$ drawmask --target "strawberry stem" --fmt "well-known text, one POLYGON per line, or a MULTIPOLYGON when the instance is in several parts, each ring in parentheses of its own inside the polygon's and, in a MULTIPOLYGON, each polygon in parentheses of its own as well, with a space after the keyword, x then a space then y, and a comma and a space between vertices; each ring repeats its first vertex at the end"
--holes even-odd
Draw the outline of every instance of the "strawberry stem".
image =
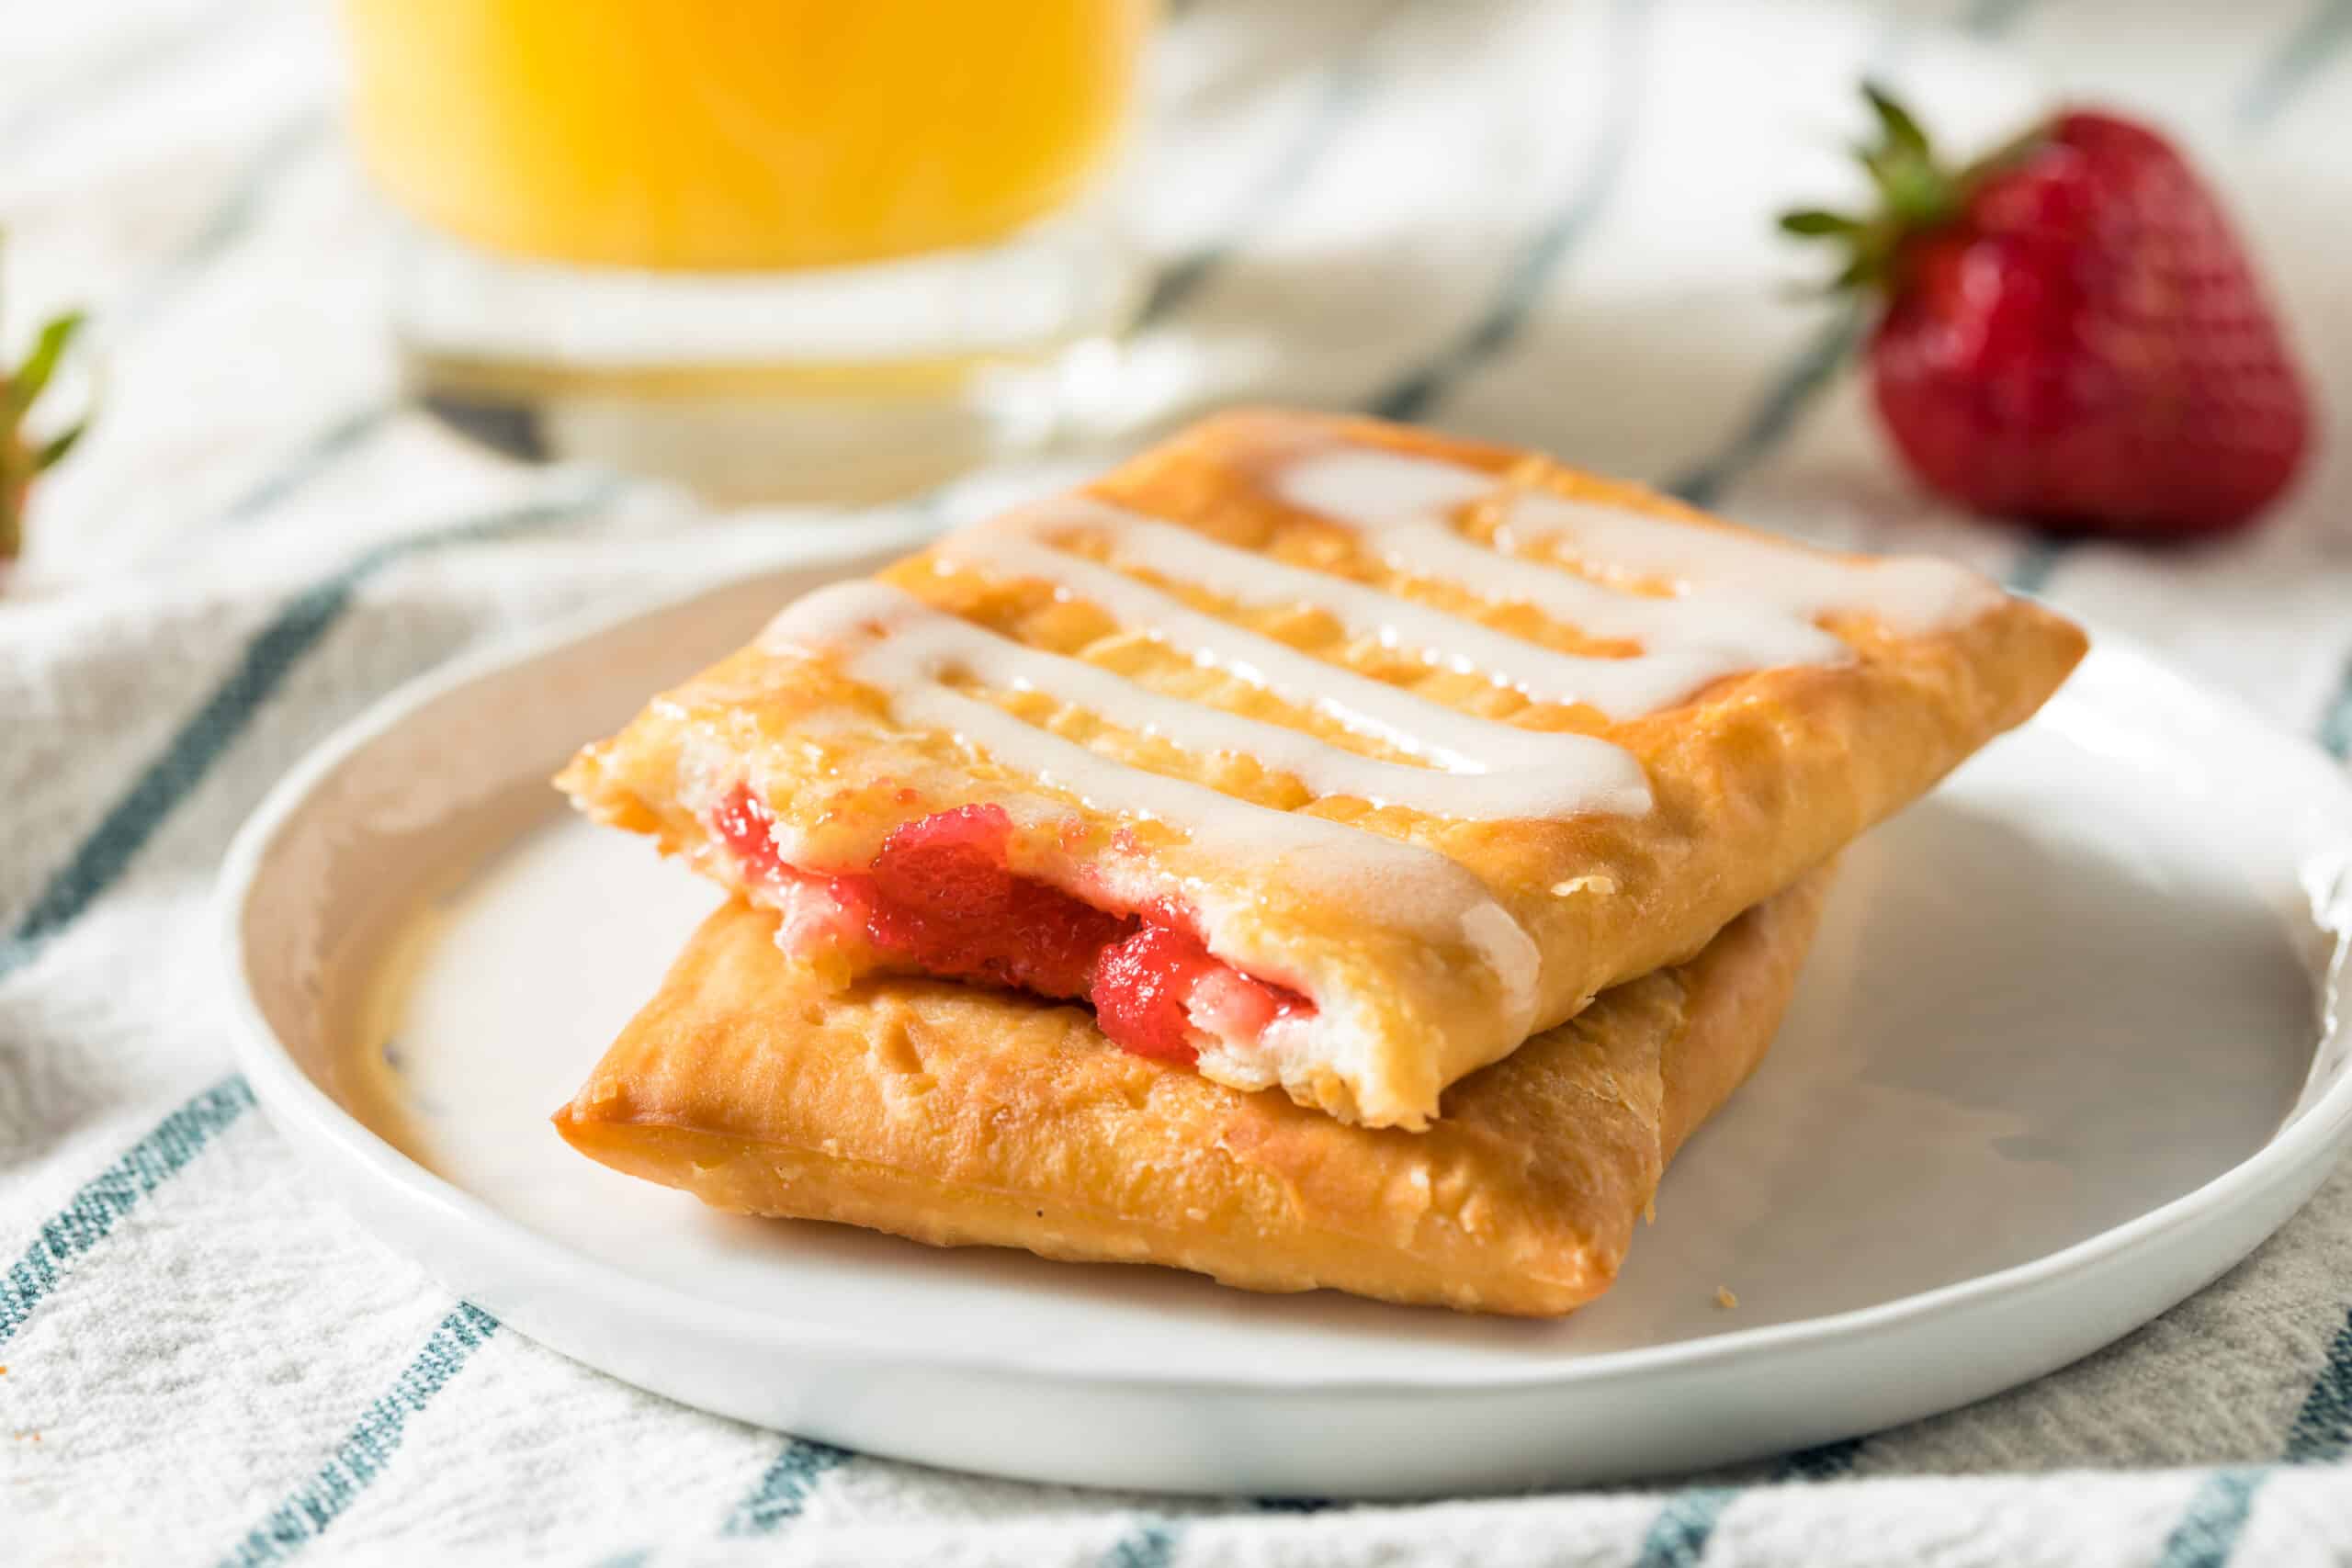
POLYGON ((1854 152, 1869 175, 1878 199, 1875 211, 1859 216, 1805 208, 1781 215, 1780 230, 1796 238, 1833 242, 1846 257, 1830 288, 1833 292, 1893 288, 1900 255, 1909 240, 1955 220, 1979 182, 2029 154, 2044 139, 2045 128, 2037 127, 1955 172, 1938 162, 1928 135, 1910 111, 1882 85, 1865 80, 1860 89, 1876 126, 1876 140, 1857 146, 1854 152))

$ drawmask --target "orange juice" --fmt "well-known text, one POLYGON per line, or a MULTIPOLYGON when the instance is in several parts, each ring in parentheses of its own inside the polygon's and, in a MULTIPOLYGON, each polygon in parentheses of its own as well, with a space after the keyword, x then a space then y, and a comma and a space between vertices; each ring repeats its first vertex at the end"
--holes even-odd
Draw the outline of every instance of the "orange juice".
POLYGON ((1131 96, 1152 0, 345 0, 356 138, 374 175, 416 218, 469 243, 516 257, 594 265, 711 271, 798 268, 859 263, 988 242, 1073 200, 1114 152, 1131 96))

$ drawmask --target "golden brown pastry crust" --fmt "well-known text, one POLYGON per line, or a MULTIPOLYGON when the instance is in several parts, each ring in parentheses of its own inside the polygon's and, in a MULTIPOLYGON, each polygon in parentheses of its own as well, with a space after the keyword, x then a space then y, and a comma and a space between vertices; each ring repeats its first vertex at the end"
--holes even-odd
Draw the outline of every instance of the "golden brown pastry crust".
MULTIPOLYGON (((1532 702, 1473 675, 1430 667, 1342 634, 1317 616, 1245 609, 1192 592, 1195 604, 1450 706, 1529 729, 1593 733, 1630 751, 1647 775, 1656 805, 1643 816, 1583 815, 1561 820, 1463 820, 1308 791, 1244 758, 1188 755, 1031 693, 1001 705, 1104 752, 1258 802, 1349 823, 1438 852, 1473 873, 1532 939, 1540 960, 1532 1009, 1518 1006, 1476 949, 1398 928, 1276 872, 1228 880, 1245 916, 1210 937, 1212 950, 1324 1001, 1345 994, 1370 1038, 1361 1062, 1288 1083, 1293 1095, 1349 1121, 1418 1127, 1448 1085, 1572 1015, 1603 989, 1691 956, 1722 927, 1924 792, 1989 739, 2030 716, 2067 675, 2086 647, 2079 628, 2037 605, 1992 592, 1983 612, 1939 629, 1900 636, 1863 616, 1831 621, 1852 661, 1767 669, 1723 679, 1654 715, 1611 723, 1591 708, 1532 702)), ((904 733, 878 716, 877 698, 822 662, 752 647, 658 701, 615 739, 587 748, 558 781, 592 817, 645 833, 739 890, 742 880, 681 796, 718 754, 760 785, 780 821, 826 871, 862 866, 900 822, 971 801, 1049 800, 1065 817, 1023 870, 1067 886, 1123 824, 972 758, 948 736, 904 733), (869 716, 862 726, 834 723, 842 710, 869 716)), ((1568 651, 1604 652, 1519 607, 1469 604, 1383 567, 1352 531, 1275 499, 1267 476, 1299 453, 1345 444, 1430 457, 1505 476, 1516 487, 1725 528, 1668 498, 1564 468, 1542 457, 1371 421, 1241 412, 1216 418, 1099 479, 1087 492, 1272 558, 1361 579, 1568 651)), ((949 566, 927 551, 883 574, 916 596, 1023 643, 1091 660, 1153 689, 1364 748, 1318 718, 1160 647, 1046 584, 949 566)), ((1184 848, 1154 822, 1124 826, 1159 863, 1182 871, 1184 848)))
POLYGON ((1738 919, 1690 962, 1614 989, 1577 1017, 1450 1089, 1442 1117, 1424 1133, 1349 1126, 1272 1091, 1250 1094, 1110 1048, 1085 1010, 977 987, 913 979, 875 980, 830 995, 784 960, 771 940, 775 917, 735 902, 710 917, 555 1124, 574 1147, 614 1168, 687 1191, 723 1210, 854 1224, 939 1246, 993 1244, 1063 1259, 1162 1263, 1269 1292, 1328 1287, 1392 1301, 1530 1316, 1565 1314, 1609 1287, 1670 1157, 1757 1066, 1773 1035, 1814 933, 1829 875, 1821 872, 1738 919))

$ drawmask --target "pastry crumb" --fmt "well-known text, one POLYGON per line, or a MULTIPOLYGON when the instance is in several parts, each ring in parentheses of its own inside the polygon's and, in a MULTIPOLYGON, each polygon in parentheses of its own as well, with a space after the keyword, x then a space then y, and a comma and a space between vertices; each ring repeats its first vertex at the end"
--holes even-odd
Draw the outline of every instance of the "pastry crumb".
POLYGON ((1612 877, 1598 874, 1589 874, 1565 880, 1553 885, 1549 890, 1554 896, 1565 897, 1588 891, 1605 896, 1615 892, 1617 886, 1612 877))
POLYGON ((1725 1310, 1736 1308, 1738 1304, 1738 1298, 1728 1287, 1719 1285, 1714 1297, 1716 1307, 1725 1310))

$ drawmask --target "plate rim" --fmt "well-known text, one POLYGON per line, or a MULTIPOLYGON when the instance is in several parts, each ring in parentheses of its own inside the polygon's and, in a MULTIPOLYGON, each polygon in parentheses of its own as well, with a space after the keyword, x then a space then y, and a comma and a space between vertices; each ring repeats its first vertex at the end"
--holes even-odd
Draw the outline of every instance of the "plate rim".
MULTIPOLYGON (((2244 1207, 2305 1175, 2352 1131, 2352 1070, 2293 1110, 2261 1147, 2186 1193, 2039 1258, 1862 1307, 1662 1344, 1603 1350, 1564 1361, 1415 1374, 1409 1361, 1394 1371, 1323 1376, 1285 1360, 1255 1364, 1246 1372, 1072 1367, 1026 1350, 883 1341, 838 1325, 795 1321, 648 1280, 537 1231, 409 1157, 365 1125, 305 1071, 264 1014, 253 992, 243 933, 244 908, 277 842, 322 781, 379 738, 456 690, 718 595, 765 573, 848 564, 890 536, 869 525, 839 547, 805 538, 772 558, 624 605, 597 607, 509 637, 406 681, 323 738, 275 784, 238 830, 221 866, 209 910, 224 976, 235 1060, 262 1106, 303 1153, 324 1148, 422 1214, 468 1230, 538 1279, 686 1327, 786 1354, 845 1356, 922 1374, 1005 1376, 1057 1385, 1218 1397, 1294 1393, 1336 1397, 1571 1390, 1806 1352, 1831 1343, 1917 1328, 2005 1298, 2058 1286, 2116 1265, 2177 1229, 2244 1207)), ((2189 679, 2138 640, 2086 620, 2094 660, 2118 678, 2155 684, 2268 749, 2295 778, 2280 784, 2335 818, 2352 856, 2352 778, 2310 740, 2272 724, 2237 695, 2189 679)), ((2352 1010, 2339 1010, 2312 1048, 2312 1061, 2352 1023, 2352 1010)), ((345 1201, 360 1227, 382 1238, 385 1229, 345 1201)), ((437 1277, 439 1270, 409 1246, 389 1243, 437 1277)), ((2333 932, 2341 953, 2352 932, 2333 932)))

